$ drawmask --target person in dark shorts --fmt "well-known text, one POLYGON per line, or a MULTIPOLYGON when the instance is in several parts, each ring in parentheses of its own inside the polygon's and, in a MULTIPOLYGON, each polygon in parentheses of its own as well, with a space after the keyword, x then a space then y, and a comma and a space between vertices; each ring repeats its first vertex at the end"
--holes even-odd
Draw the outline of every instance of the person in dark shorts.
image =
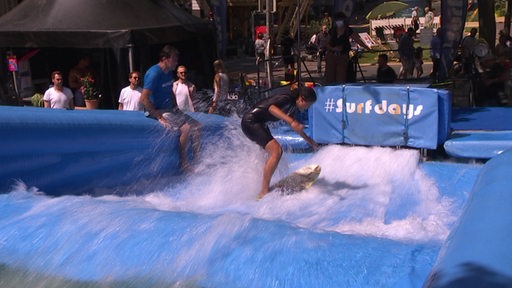
POLYGON ((272 135, 267 125, 267 122, 275 122, 281 120, 285 121, 296 132, 310 144, 314 149, 318 148, 318 144, 303 132, 304 125, 299 122, 292 117, 294 113, 298 110, 302 111, 307 109, 316 101, 317 97, 315 91, 309 87, 301 87, 292 90, 290 94, 283 94, 270 97, 263 100, 256 104, 253 109, 244 114, 241 123, 242 130, 249 139, 255 142, 267 151, 268 156, 263 169, 262 187, 258 195, 258 199, 262 198, 269 192, 270 180, 277 167, 282 155, 282 147, 272 135))
POLYGON ((148 69, 144 77, 144 86, 141 95, 140 102, 143 106, 149 117, 157 119, 166 129, 179 130, 180 156, 180 165, 182 170, 187 171, 192 170, 187 157, 187 146, 190 136, 194 159, 194 163, 198 161, 201 135, 200 123, 187 114, 183 113, 177 106, 176 98, 172 90, 174 79, 174 70, 178 64, 179 54, 178 50, 172 46, 167 45, 162 48, 159 58, 159 62, 148 69))
POLYGON ((281 40, 282 54, 283 64, 284 62, 284 68, 285 72, 293 72, 295 69, 295 61, 293 53, 293 48, 295 44, 295 40, 291 35, 289 30, 285 30, 283 37, 281 40))

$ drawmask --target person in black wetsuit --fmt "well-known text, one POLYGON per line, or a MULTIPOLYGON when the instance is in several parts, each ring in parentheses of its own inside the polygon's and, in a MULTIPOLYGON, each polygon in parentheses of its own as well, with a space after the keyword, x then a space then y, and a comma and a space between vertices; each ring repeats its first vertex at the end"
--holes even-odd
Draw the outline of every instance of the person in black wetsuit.
POLYGON ((273 137, 267 125, 267 122, 275 122, 281 120, 285 121, 296 132, 310 144, 314 149, 318 148, 318 144, 303 132, 304 125, 299 122, 292 117, 294 113, 298 110, 302 111, 307 109, 316 101, 317 97, 315 92, 312 88, 306 87, 301 87, 290 91, 292 93, 273 96, 265 99, 256 104, 253 109, 244 114, 241 123, 242 130, 249 139, 255 142, 267 151, 268 157, 265 163, 263 171, 262 187, 258 195, 258 199, 264 197, 268 192, 271 178, 277 167, 282 155, 282 149, 280 144, 273 137))

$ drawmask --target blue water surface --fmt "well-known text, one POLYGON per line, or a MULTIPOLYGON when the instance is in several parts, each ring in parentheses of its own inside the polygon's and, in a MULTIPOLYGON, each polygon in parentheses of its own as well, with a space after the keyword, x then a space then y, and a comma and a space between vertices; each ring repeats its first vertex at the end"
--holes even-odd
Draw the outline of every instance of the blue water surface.
POLYGON ((221 141, 205 148, 203 160, 195 173, 172 177, 165 188, 152 189, 150 183, 136 196, 121 197, 110 195, 100 197, 80 196, 52 197, 34 187, 26 187, 22 182, 0 196, 0 287, 421 287, 436 260, 440 248, 459 216, 479 170, 480 165, 432 162, 420 163, 418 151, 373 147, 328 146, 315 153, 285 154, 274 176, 274 181, 305 164, 321 164, 322 175, 311 188, 301 193, 285 196, 272 193, 256 201, 265 153, 247 139, 237 130, 233 130, 221 141))

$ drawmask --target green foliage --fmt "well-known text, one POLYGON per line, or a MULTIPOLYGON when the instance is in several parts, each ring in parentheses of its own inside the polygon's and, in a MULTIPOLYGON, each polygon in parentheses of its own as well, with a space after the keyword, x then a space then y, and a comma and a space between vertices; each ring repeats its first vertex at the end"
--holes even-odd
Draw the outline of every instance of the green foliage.
MULTIPOLYGON (((494 5, 495 16, 497 17, 501 17, 505 16, 506 12, 507 2, 509 0, 495 0, 494 5)), ((467 18, 466 21, 474 21, 478 22, 478 9, 471 11, 467 14, 467 18)))
POLYGON ((507 0, 495 0, 495 13, 497 17, 500 17, 505 16, 506 12, 506 10, 507 0))
POLYGON ((309 40, 313 35, 319 33, 321 30, 321 23, 318 21, 313 20, 309 22, 309 25, 305 34, 305 39, 309 40))
POLYGON ((31 98, 31 100, 32 106, 37 107, 44 107, 44 104, 43 95, 39 93, 35 93, 31 98))

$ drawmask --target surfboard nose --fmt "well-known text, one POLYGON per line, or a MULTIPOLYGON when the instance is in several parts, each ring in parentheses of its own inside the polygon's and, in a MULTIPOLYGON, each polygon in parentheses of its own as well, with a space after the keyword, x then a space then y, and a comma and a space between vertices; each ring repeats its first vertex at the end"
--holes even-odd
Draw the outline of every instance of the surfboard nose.
POLYGON ((322 166, 313 164, 305 167, 302 168, 304 169, 301 169, 302 174, 306 175, 313 174, 317 174, 321 172, 321 167, 322 166))

